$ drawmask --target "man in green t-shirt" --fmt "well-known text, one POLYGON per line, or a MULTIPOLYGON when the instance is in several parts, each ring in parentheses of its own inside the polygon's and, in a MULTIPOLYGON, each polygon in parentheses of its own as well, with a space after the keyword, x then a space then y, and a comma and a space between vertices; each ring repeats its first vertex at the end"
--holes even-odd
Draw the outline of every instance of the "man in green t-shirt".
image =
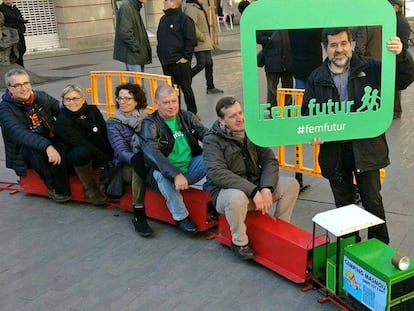
POLYGON ((192 234, 197 232, 197 228, 190 219, 188 211, 184 204, 180 191, 188 188, 202 179, 206 173, 202 157, 202 150, 199 144, 207 133, 209 131, 192 112, 180 110, 178 96, 174 88, 168 85, 160 85, 155 92, 155 98, 157 105, 157 110, 143 120, 140 134, 143 140, 143 149, 146 160, 153 170, 150 176, 152 188, 157 188, 166 200, 167 206, 181 231, 192 234))

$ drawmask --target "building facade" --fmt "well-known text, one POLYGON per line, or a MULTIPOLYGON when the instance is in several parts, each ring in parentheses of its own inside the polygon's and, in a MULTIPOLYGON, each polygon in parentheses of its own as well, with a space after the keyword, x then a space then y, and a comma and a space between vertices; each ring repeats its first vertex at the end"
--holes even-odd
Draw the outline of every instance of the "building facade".
MULTIPOLYGON (((114 33, 114 24, 117 7, 122 1, 110 0, 15 0, 14 3, 20 10, 25 19, 29 21, 26 25, 27 26, 26 39, 28 52, 39 52, 45 50, 64 48, 72 50, 77 50, 110 47, 113 45, 114 33)), ((143 17, 150 35, 155 34, 159 20, 162 15, 163 4, 163 0, 148 0, 143 11, 143 17)))
MULTIPOLYGON (((113 46, 115 20, 117 9, 122 2, 118 0, 14 0, 14 4, 19 8, 23 16, 28 21, 27 25, 26 38, 28 53, 41 52, 47 50, 53 50, 62 48, 71 50, 96 49, 113 46)), ((156 32, 160 18, 163 14, 163 4, 164 0, 148 0, 141 11, 142 16, 151 40, 155 40, 156 32)), ((212 30, 211 33, 215 43, 217 43, 217 28, 215 3, 219 0, 210 0, 211 5, 206 7, 212 30)), ((207 6, 209 1, 204 1, 207 6)))

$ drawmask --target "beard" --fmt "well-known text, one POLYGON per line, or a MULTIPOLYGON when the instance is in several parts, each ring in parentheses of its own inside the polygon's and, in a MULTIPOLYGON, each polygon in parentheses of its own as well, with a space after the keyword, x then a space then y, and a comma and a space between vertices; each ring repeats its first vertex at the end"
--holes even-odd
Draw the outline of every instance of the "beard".
POLYGON ((333 63, 336 67, 341 68, 346 68, 349 64, 351 57, 349 56, 345 56, 345 58, 341 59, 336 59, 334 56, 332 60, 331 58, 331 63, 333 63))

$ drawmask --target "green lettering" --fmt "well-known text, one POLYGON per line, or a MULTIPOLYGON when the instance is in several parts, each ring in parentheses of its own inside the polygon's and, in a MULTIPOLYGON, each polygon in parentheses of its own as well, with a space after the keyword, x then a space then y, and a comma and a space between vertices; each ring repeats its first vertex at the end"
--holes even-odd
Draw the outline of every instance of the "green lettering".
POLYGON ((271 106, 271 104, 267 103, 263 104, 261 104, 259 105, 260 109, 260 120, 262 120, 266 119, 266 117, 270 116, 270 112, 269 109, 271 106))
POLYGON ((281 107, 277 106, 271 108, 271 114, 272 118, 276 118, 284 116, 283 115, 283 111, 281 107))

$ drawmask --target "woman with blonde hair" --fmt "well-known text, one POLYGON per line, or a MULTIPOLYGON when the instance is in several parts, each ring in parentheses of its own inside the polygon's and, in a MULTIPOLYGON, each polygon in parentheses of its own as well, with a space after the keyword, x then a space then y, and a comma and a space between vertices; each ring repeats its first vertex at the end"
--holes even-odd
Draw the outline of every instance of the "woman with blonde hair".
POLYGON ((62 99, 63 107, 58 116, 55 125, 56 138, 63 148, 67 164, 73 166, 82 184, 85 198, 91 203, 99 206, 106 205, 106 199, 99 191, 93 176, 93 167, 102 165, 106 162, 112 159, 113 152, 107 138, 107 132, 106 123, 102 115, 96 106, 87 104, 85 95, 80 86, 76 84, 71 84, 64 88, 62 92, 62 99))

